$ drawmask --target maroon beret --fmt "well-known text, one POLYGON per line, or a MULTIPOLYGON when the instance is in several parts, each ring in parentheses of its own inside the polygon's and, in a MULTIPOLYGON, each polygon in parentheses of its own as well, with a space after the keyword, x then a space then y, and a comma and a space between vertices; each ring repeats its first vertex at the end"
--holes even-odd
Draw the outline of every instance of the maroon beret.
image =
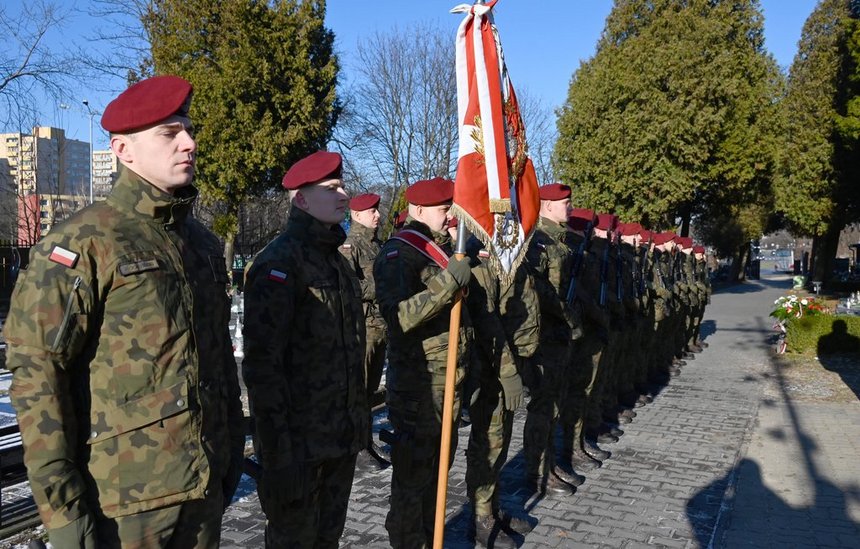
POLYGON ((580 231, 584 231, 588 229, 588 224, 591 223, 594 227, 595 217, 593 210, 582 208, 573 208, 568 218, 568 227, 573 230, 580 231))
POLYGON ((683 249, 692 248, 693 246, 693 239, 690 237, 680 237, 675 241, 677 241, 679 246, 683 249))
POLYGON ((587 222, 595 222, 595 214, 592 210, 584 208, 573 208, 569 216, 571 218, 575 218, 584 220, 587 222))
POLYGON ((638 223, 619 223, 618 228, 622 236, 630 236, 637 235, 641 233, 642 229, 641 225, 638 223))
POLYGON ((101 125, 107 132, 120 133, 128 132, 156 124, 174 115, 187 116, 193 86, 181 77, 167 75, 149 78, 132 85, 108 104, 101 118, 101 125))
POLYGON ((596 228, 606 231, 611 231, 615 229, 618 222, 618 218, 613 214, 598 214, 597 216, 598 220, 596 228))
POLYGON ((653 235, 653 240, 656 245, 661 245, 673 240, 676 235, 670 231, 665 232, 657 233, 653 235))
POLYGON ((362 211, 377 207, 380 201, 380 196, 372 193, 368 193, 362 194, 356 196, 350 200, 349 205, 350 210, 355 211, 362 211))
POLYGON ((698 254, 705 254, 705 250, 704 246, 698 245, 697 245, 693 247, 693 253, 698 254))
POLYGON ((340 178, 342 162, 341 155, 335 152, 318 151, 296 162, 287 172, 283 178, 282 185, 286 190, 296 190, 306 185, 312 184, 327 179, 340 178))
POLYGON ((639 233, 640 234, 641 244, 646 245, 650 244, 650 243, 653 238, 653 233, 650 231, 645 229, 641 229, 639 233))
POLYGON ((454 183, 450 180, 438 177, 433 179, 417 181, 407 188, 405 192, 405 197, 410 204, 424 206, 433 206, 453 201, 454 183))
POLYGON ((569 198, 571 194, 571 191, 569 186, 557 183, 551 184, 539 187, 539 196, 540 200, 563 200, 569 198))

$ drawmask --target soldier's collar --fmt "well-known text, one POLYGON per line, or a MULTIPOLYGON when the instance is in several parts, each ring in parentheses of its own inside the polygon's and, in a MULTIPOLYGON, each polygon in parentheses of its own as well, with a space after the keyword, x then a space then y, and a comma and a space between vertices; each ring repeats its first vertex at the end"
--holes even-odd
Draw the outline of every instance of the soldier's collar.
POLYGON ((548 235, 554 238, 562 238, 566 236, 567 232, 567 227, 566 223, 558 223, 541 216, 538 222, 538 228, 542 230, 548 235))
POLYGON ((338 248, 346 239, 346 234, 340 224, 336 224, 330 227, 327 226, 303 210, 297 207, 291 207, 285 232, 302 240, 311 240, 312 242, 325 248, 338 248))
POLYGON ((122 209, 133 212, 166 225, 170 225, 181 222, 188 216, 194 201, 198 195, 197 189, 191 185, 179 189, 172 195, 161 190, 151 184, 132 170, 122 166, 119 171, 119 176, 107 200, 122 209))
POLYGON ((438 245, 443 246, 450 246, 451 242, 450 235, 446 232, 440 233, 432 231, 426 224, 415 219, 409 216, 404 225, 403 229, 409 229, 417 231, 430 238, 438 245))
POLYGON ((350 225, 350 233, 354 233, 359 236, 367 237, 372 239, 376 234, 376 230, 365 226, 353 220, 350 225))

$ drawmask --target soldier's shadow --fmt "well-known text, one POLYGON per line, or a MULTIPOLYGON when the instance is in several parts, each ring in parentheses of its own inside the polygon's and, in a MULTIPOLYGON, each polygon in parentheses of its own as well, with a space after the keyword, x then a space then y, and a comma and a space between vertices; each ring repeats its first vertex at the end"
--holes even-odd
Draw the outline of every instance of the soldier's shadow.
POLYGON ((708 337, 714 334, 717 330, 717 325, 715 320, 710 319, 701 321, 700 332, 700 337, 702 341, 706 341, 708 337))

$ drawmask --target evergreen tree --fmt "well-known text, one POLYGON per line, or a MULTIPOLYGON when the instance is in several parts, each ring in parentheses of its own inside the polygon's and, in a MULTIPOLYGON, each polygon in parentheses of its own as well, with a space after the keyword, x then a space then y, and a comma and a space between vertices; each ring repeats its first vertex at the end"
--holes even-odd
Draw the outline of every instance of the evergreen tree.
POLYGON ((272 2, 257 0, 158 0, 142 20, 152 47, 152 61, 156 73, 173 73, 187 78, 195 86, 191 114, 198 143, 198 168, 195 180, 203 199, 217 212, 212 228, 226 240, 225 254, 230 266, 240 207, 247 197, 265 195, 278 187, 285 171, 293 162, 310 153, 324 148, 330 137, 340 109, 336 94, 338 62, 333 50, 334 34, 324 26, 325 4, 323 0, 279 0, 272 2))
POLYGON ((572 186, 576 204, 617 213, 626 221, 640 221, 656 230, 681 224, 685 235, 691 220, 733 207, 742 227, 740 245, 759 235, 769 217, 769 184, 773 168, 779 113, 774 104, 781 91, 782 80, 774 59, 764 51, 762 12, 756 0, 616 0, 593 58, 583 63, 572 78, 567 102, 560 111, 555 159, 561 179, 572 186))
POLYGON ((848 113, 851 58, 849 41, 852 22, 851 0, 821 0, 804 25, 798 50, 790 70, 787 93, 783 104, 786 121, 786 133, 774 189, 776 204, 794 234, 813 237, 812 280, 826 280, 830 274, 840 232, 846 224, 858 220, 858 192, 856 139, 853 146, 838 130, 837 122, 848 113))

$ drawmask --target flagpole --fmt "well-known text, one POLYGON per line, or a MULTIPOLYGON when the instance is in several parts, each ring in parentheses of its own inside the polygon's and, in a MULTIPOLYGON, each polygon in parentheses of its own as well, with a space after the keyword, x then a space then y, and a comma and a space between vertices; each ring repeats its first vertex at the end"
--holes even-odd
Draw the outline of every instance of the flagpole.
MULTIPOLYGON (((436 508, 433 541, 433 549, 443 549, 448 480, 452 433, 454 421, 453 410, 461 316, 463 290, 459 289, 455 294, 449 324, 449 336, 443 406, 442 426, 437 483, 436 508)), ((458 231, 454 257, 459 260, 465 258, 465 244, 468 236, 464 221, 461 217, 458 221, 458 231)))

